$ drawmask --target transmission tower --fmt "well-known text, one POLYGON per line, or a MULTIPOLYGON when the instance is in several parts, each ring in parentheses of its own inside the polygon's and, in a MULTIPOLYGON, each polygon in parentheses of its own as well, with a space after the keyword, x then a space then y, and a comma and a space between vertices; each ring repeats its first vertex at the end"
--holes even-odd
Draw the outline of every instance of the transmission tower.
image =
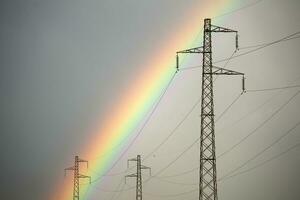
POLYGON ((89 179, 89 183, 91 183, 91 177, 89 176, 84 175, 80 174, 80 163, 84 162, 85 163, 87 164, 87 168, 88 166, 88 161, 84 160, 79 158, 79 156, 75 156, 75 159, 74 166, 67 168, 65 168, 65 177, 66 175, 66 171, 70 170, 74 171, 74 175, 73 196, 73 200, 79 200, 80 196, 79 189, 79 179, 83 178, 87 178, 89 179))
POLYGON ((202 83, 201 122, 200 145, 200 168, 199 175, 200 173, 199 182, 199 200, 217 200, 217 183, 216 164, 215 141, 214 107, 213 88, 213 75, 243 75, 243 92, 245 91, 244 84, 244 74, 230 70, 218 67, 212 66, 212 41, 211 34, 216 32, 227 33, 236 33, 236 50, 238 50, 238 38, 237 31, 217 26, 211 24, 211 19, 204 19, 204 23, 203 46, 189 49, 177 52, 176 59, 176 66, 177 72, 179 69, 179 58, 178 54, 184 54, 182 53, 193 54, 203 54, 202 67, 202 83))
POLYGON ((141 156, 139 155, 138 154, 136 158, 129 159, 127 162, 127 166, 129 169, 129 163, 130 161, 134 161, 137 162, 137 172, 133 174, 127 175, 125 177, 125 183, 127 177, 135 177, 136 179, 136 200, 142 200, 142 175, 141 171, 144 169, 149 169, 151 176, 151 168, 149 167, 143 166, 141 163, 141 156))

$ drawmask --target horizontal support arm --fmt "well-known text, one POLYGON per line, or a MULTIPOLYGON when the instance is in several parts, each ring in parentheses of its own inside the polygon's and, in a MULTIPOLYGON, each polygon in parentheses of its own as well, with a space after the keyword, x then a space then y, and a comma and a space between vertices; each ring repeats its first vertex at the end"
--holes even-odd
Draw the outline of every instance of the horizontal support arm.
POLYGON ((129 174, 131 175, 126 175, 125 178, 125 185, 126 183, 126 179, 130 177, 130 178, 133 177, 137 177, 137 174, 129 174))
POLYGON ((79 173, 78 178, 88 178, 89 180, 90 185, 91 183, 91 176, 88 176, 80 174, 79 173))
POLYGON ((143 170, 148 169, 149 171, 150 177, 152 173, 151 172, 151 168, 146 166, 143 166, 142 164, 141 169, 143 170))
POLYGON ((177 54, 182 53, 210 53, 208 52, 204 52, 202 45, 201 47, 197 47, 184 50, 176 52, 177 54))
MULTIPOLYGON (((244 77, 244 73, 238 72, 231 70, 218 67, 214 66, 213 67, 212 66, 213 70, 211 74, 215 75, 243 75, 244 77)), ((203 73, 205 74, 209 74, 211 73, 203 73)))
POLYGON ((235 30, 230 29, 218 26, 212 25, 211 24, 211 28, 210 32, 226 32, 224 33, 228 32, 232 32, 237 33, 237 31, 235 30))
POLYGON ((67 171, 71 170, 75 170, 75 167, 73 166, 71 167, 65 168, 64 171, 64 176, 66 176, 67 171))

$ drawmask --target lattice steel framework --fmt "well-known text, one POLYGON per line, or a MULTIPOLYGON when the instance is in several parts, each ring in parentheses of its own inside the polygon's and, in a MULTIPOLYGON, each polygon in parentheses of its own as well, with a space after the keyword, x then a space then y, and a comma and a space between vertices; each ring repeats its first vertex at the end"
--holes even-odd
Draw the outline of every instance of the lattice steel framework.
POLYGON ((91 183, 91 177, 89 176, 83 175, 79 173, 80 163, 83 162, 87 164, 87 168, 88 166, 88 161, 84 160, 79 158, 79 156, 75 156, 75 159, 74 166, 67 168, 65 168, 65 174, 66 176, 66 171, 70 170, 74 171, 73 186, 73 200, 79 200, 80 196, 80 192, 79 189, 80 184, 79 179, 82 178, 87 178, 89 179, 89 183, 91 183))
POLYGON ((129 163, 130 161, 134 161, 137 162, 137 172, 133 174, 127 175, 125 177, 125 182, 127 177, 135 177, 136 179, 136 200, 142 200, 142 173, 141 173, 143 169, 149 169, 151 175, 151 168, 149 167, 143 166, 141 163, 141 156, 139 155, 137 155, 137 157, 128 160, 127 165, 129 168, 129 163))
MULTIPOLYGON (((200 159, 199 196, 199 200, 218 200, 217 191, 217 180, 216 163, 215 138, 214 109, 213 86, 213 75, 242 75, 244 80, 244 74, 230 70, 212 66, 212 43, 211 32, 232 32, 236 33, 236 49, 238 49, 238 42, 237 31, 212 25, 210 19, 204 19, 203 47, 198 47, 185 50, 177 52, 176 61, 177 65, 176 67, 178 72, 179 68, 179 59, 178 54, 183 53, 203 53, 202 84, 202 91, 201 114, 201 122, 200 145, 200 159)), ((244 89, 244 82, 243 84, 243 91, 244 89)))

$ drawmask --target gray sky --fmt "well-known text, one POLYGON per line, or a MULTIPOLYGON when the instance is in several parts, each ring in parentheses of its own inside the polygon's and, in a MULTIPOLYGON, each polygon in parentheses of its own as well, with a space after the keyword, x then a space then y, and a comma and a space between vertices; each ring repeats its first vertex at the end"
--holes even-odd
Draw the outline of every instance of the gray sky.
MULTIPOLYGON (((190 9, 199 4, 196 0, 181 1, 167 0, 138 1, 62 0, 2 0, 0 4, 1 44, 0 50, 1 126, 1 196, 5 199, 15 199, 34 200, 47 199, 57 184, 63 177, 63 169, 72 165, 74 154, 81 154, 80 150, 92 137, 88 130, 94 125, 105 119, 104 114, 108 112, 126 96, 125 92, 137 75, 137 71, 143 71, 143 64, 175 30, 181 31, 181 23, 187 22, 190 9)), ((223 176, 263 150, 291 129, 300 119, 300 97, 296 96, 263 126, 261 124, 290 99, 300 88, 280 91, 252 92, 245 93, 216 124, 217 156, 227 150, 258 127, 262 126, 243 142, 227 154, 218 159, 218 178, 223 176)), ((219 199, 269 200, 280 199, 300 199, 299 188, 300 146, 279 157, 250 171, 218 183, 219 199)), ((239 30, 241 48, 276 40, 300 30, 300 0, 264 0, 254 5, 215 19, 223 23, 218 25, 239 30)), ((171 132, 200 96, 201 69, 181 71, 175 78, 152 118, 134 145, 111 172, 118 172, 126 169, 126 160, 139 154, 146 155, 171 132)), ((251 89, 269 88, 300 84, 300 72, 299 63, 300 39, 294 39, 276 44, 244 56, 231 60, 226 67, 246 73, 246 88, 251 89)), ((170 139, 144 164, 152 167, 154 173, 160 170, 184 150, 199 136, 200 110, 199 105, 170 139)), ((154 178, 144 185, 144 199, 161 200, 166 195, 178 194, 197 188, 198 170, 185 175, 160 179, 154 178), (165 181, 187 184, 179 185, 165 181)), ((217 118, 228 105, 239 95, 241 87, 241 79, 236 77, 219 77, 215 84, 215 109, 217 118)), ((239 170, 243 171, 252 168, 300 143, 300 128, 296 127, 293 131, 262 154, 239 170)), ((190 170, 198 166, 199 145, 196 145, 160 175, 171 175, 190 170)), ((96 183, 91 192, 90 200, 99 199, 109 200, 113 194, 102 190, 116 190, 124 174, 117 176, 107 177, 101 182, 96 183)), ((233 37, 228 35, 216 35, 213 40, 214 60, 230 57, 234 49, 233 37)), ((189 194, 167 198, 177 200, 183 198, 190 200, 197 200, 198 192, 192 192, 189 194)), ((133 199, 135 194, 134 190, 129 190, 114 198, 119 199, 133 199)), ((200 65, 200 57, 192 56, 183 67, 200 65)), ((255 0, 244 0, 231 9, 256 2, 255 0)), ((135 180, 129 180, 128 185, 134 185, 135 180)), ((244 52, 251 49, 240 49, 244 52)), ((199 19, 200 25, 204 19, 199 19)), ((217 65, 222 67, 224 62, 217 65)))

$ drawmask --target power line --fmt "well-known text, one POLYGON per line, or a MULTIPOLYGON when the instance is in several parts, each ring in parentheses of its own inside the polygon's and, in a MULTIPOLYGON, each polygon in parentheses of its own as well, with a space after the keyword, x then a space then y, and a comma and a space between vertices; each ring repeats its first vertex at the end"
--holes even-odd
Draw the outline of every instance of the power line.
POLYGON ((217 156, 218 158, 221 157, 230 152, 244 141, 247 139, 261 128, 275 116, 287 105, 300 93, 300 91, 299 91, 296 93, 283 104, 274 112, 258 126, 252 131, 244 137, 238 142, 228 149, 222 153, 218 156, 217 156))
POLYGON ((144 160, 148 159, 151 155, 159 149, 160 149, 160 147, 166 143, 169 139, 183 123, 188 117, 200 102, 200 99, 196 99, 198 100, 196 101, 188 112, 182 119, 175 127, 165 139, 152 150, 149 154, 145 156, 144 160))
MULTIPOLYGON (((155 175, 153 176, 157 176, 158 175, 168 168, 174 163, 181 157, 196 144, 200 139, 200 137, 199 137, 195 140, 185 149, 173 160, 170 162, 155 175)), ((228 107, 232 107, 233 105, 237 100, 237 98, 235 99, 234 100, 222 113, 224 114, 222 116, 229 110, 228 107)), ((237 96, 239 97, 242 95, 237 96)), ((220 119, 219 117, 218 119, 220 119)))
POLYGON ((219 116, 216 120, 216 123, 220 120, 227 111, 239 100, 243 93, 240 93, 233 101, 230 105, 229 103, 229 105, 219 116))
POLYGON ((170 175, 159 176, 158 178, 164 178, 175 177, 191 173, 199 169, 199 165, 198 167, 193 168, 189 170, 176 174, 170 175))
POLYGON ((300 87, 300 85, 290 85, 292 86, 287 86, 279 87, 271 88, 257 89, 246 90, 246 92, 257 92, 268 91, 281 90, 285 89, 296 88, 300 87))
MULTIPOLYGON (((300 34, 300 31, 296 32, 295 32, 280 39, 276 40, 275 41, 263 44, 254 45, 251 47, 257 46, 259 46, 258 47, 252 50, 247 51, 243 53, 238 54, 234 56, 218 60, 218 61, 213 62, 213 64, 219 63, 234 59, 238 57, 240 57, 257 51, 270 46, 278 43, 295 39, 300 38, 300 36, 292 37, 299 34, 300 34)), ((201 68, 203 66, 192 66, 190 67, 186 67, 181 69, 180 71, 185 70, 201 68)), ((239 48, 242 49, 243 49, 243 47, 239 48)))
MULTIPOLYGON (((157 176, 158 175, 168 168, 174 163, 181 157, 196 144, 200 139, 200 137, 197 138, 197 139, 193 141, 190 145, 179 154, 175 159, 170 162, 155 175, 153 176, 157 176)), ((232 107, 232 105, 236 102, 238 98, 236 98, 224 111, 222 116, 229 110, 228 107, 232 107)), ((239 97, 242 95, 237 96, 239 97)), ((218 119, 220 119, 219 117, 218 119)))
MULTIPOLYGON (((291 37, 300 33, 300 31, 299 31, 297 32, 296 32, 287 36, 277 40, 269 43, 257 48, 245 52, 232 57, 231 59, 232 59, 242 56, 252 53, 267 47, 278 43, 284 41, 285 41, 289 38, 291 38, 291 37)), ((229 59, 227 57, 226 59, 222 59, 215 62, 216 63, 224 62, 225 61, 229 59)), ((294 39, 296 39, 295 37, 294 39)))
POLYGON ((232 174, 242 168, 250 162, 254 160, 258 157, 264 153, 272 147, 279 142, 288 135, 300 125, 300 121, 297 123, 284 134, 277 139, 265 148, 246 161, 241 165, 237 167, 223 176, 221 179, 226 179, 226 177, 230 176, 232 174))
MULTIPOLYGON (((266 43, 264 43, 253 45, 241 47, 240 50, 249 49, 263 46, 268 45, 270 42, 266 43)), ((300 38, 300 36, 297 36, 288 38, 282 40, 282 42, 291 40, 295 39, 300 38)))
MULTIPOLYGON (((254 170, 265 165, 270 162, 280 158, 282 156, 295 149, 300 147, 300 143, 298 143, 290 147, 286 150, 260 163, 259 163, 252 167, 234 174, 226 176, 225 178, 225 176, 219 179, 219 182, 222 182, 229 179, 243 174, 254 170)), ((166 180, 161 178, 162 177, 153 177, 158 179, 161 181, 173 184, 180 185, 196 185, 199 183, 183 183, 166 180)), ((198 167, 191 170, 189 171, 194 171, 199 169, 199 167, 198 167)))
MULTIPOLYGON (((149 122, 159 105, 162 99, 166 93, 172 82, 173 81, 176 74, 177 73, 174 73, 171 78, 167 85, 163 91, 163 92, 159 98, 157 102, 154 106, 151 112, 148 116, 144 122, 142 126, 138 132, 130 143, 127 147, 121 154, 118 158, 113 164, 107 171, 105 174, 106 174, 111 171, 110 170, 114 168, 115 166, 121 159, 130 148, 136 140, 138 137, 142 132, 146 126, 148 122, 149 122)), ((101 176, 93 180, 93 182, 99 181, 103 176, 101 176)))
POLYGON ((252 7, 264 1, 265 0, 258 0, 252 3, 250 3, 246 5, 236 9, 230 11, 216 16, 214 17, 211 18, 213 19, 217 19, 215 18, 223 17, 227 15, 229 15, 236 12, 246 9, 250 7, 252 7))
MULTIPOLYGON (((279 92, 273 95, 261 104, 254 109, 248 112, 238 119, 234 121, 234 122, 227 126, 219 129, 223 130, 226 129, 228 127, 232 127, 239 123, 239 122, 243 120, 249 116, 253 114, 263 107, 282 93, 282 91, 279 92)), ((292 81, 291 82, 291 83, 295 83, 300 77, 298 77, 292 81)))
MULTIPOLYGON (((219 158, 223 156, 231 151, 240 144, 253 134, 264 125, 280 111, 293 99, 300 93, 300 91, 299 91, 295 94, 286 102, 278 109, 268 118, 261 124, 257 127, 249 134, 243 138, 241 140, 226 151, 220 154, 218 157, 219 158)), ((190 173, 199 169, 199 167, 197 167, 192 169, 178 174, 162 176, 159 176, 160 178, 165 177, 172 177, 179 176, 190 173)), ((264 105, 266 102, 263 104, 264 105)), ((231 103, 230 106, 232 105, 231 103)), ((227 110, 229 109, 224 109, 227 110)))
MULTIPOLYGON (((265 161, 253 167, 238 173, 234 174, 237 171, 242 168, 255 159, 260 156, 268 150, 278 143, 284 138, 290 134, 291 134, 293 130, 295 130, 300 124, 300 120, 299 122, 295 124, 295 125, 282 135, 269 145, 259 152, 253 156, 241 165, 232 170, 228 173, 221 177, 218 181, 222 181, 235 176, 248 172, 273 160, 278 158, 283 155, 292 150, 300 145, 300 143, 297 144, 289 148, 285 151, 280 153, 281 154, 276 155, 265 161)), ((179 185, 196 185, 199 183, 182 183, 165 180, 160 177, 154 177, 161 181, 179 185)), ((194 171, 200 168, 198 167, 191 170, 189 171, 194 171)))
MULTIPOLYGON (((199 183, 183 183, 172 181, 166 180, 168 179, 164 179, 160 177, 155 176, 157 177, 153 177, 159 180, 160 181, 173 184, 180 185, 190 186, 191 185, 196 185, 199 183)), ((199 169, 199 167, 196 168, 199 169)))
POLYGON ((260 163, 250 168, 239 172, 232 175, 228 176, 223 179, 222 180, 222 181, 225 180, 238 176, 251 171, 258 168, 263 166, 268 163, 279 158, 284 155, 293 150, 296 148, 300 147, 300 143, 297 143, 297 144, 280 153, 281 154, 278 154, 260 163))
POLYGON ((160 194, 162 195, 157 194, 145 193, 147 195, 157 197, 162 197, 166 198, 171 197, 175 197, 184 195, 192 193, 198 191, 198 189, 194 189, 192 190, 183 192, 175 194, 166 194, 168 195, 160 194))
MULTIPOLYGON (((145 156, 144 160, 146 160, 148 158, 162 146, 176 131, 182 124, 187 118, 195 108, 200 102, 200 99, 197 100, 197 101, 189 111, 184 117, 171 132, 155 149, 146 156, 145 156)), ((287 86, 271 88, 258 89, 254 89, 246 90, 246 92, 257 92, 270 91, 287 89, 296 88, 300 87, 300 85, 290 85, 292 86, 287 86)), ((221 114, 216 120, 216 122, 222 117, 241 96, 241 93, 221 114)), ((108 174, 104 176, 111 176, 120 175, 126 172, 119 172, 121 173, 108 174)), ((112 148, 112 149, 117 147, 121 145, 124 141, 121 142, 112 148)), ((269 99, 273 99, 273 97, 269 99)), ((261 105, 265 105, 265 102, 264 104, 261 105)), ((224 68, 226 66, 225 64, 224 68)), ((228 63, 227 61, 226 63, 228 63)), ((266 102, 268 102, 267 100, 266 102)))
MULTIPOLYGON (((245 54, 240 54, 236 56, 234 56, 234 58, 240 56, 245 55, 251 52, 253 52, 262 48, 266 47, 266 45, 260 48, 258 48, 254 50, 247 52, 243 53, 245 54)), ((268 44, 267 46, 274 44, 276 43, 271 43, 273 44, 268 44)), ((130 147, 133 142, 128 146, 130 147)), ((174 162, 177 160, 176 158, 174 162)), ((162 170, 161 170, 162 172, 165 168, 162 170)), ((168 167, 169 166, 165 167, 168 168, 168 167)), ((217 61, 220 62, 222 61, 217 61)), ((181 157, 180 155, 179 157, 181 157)))

